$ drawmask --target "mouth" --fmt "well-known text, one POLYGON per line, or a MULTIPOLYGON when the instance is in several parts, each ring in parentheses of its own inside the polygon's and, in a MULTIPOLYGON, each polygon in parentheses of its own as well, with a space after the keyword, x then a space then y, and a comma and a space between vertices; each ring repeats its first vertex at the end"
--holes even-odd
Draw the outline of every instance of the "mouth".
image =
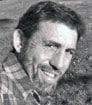
POLYGON ((44 67, 46 66, 40 68, 40 69, 44 76, 44 77, 54 80, 60 76, 60 73, 59 73, 54 70, 52 69, 54 68, 48 67, 44 67))
POLYGON ((46 65, 39 65, 38 68, 38 75, 39 81, 41 84, 45 84, 43 86, 47 87, 47 86, 51 85, 49 86, 56 86, 58 82, 58 81, 61 77, 62 75, 61 71, 57 71, 53 69, 53 68, 46 65))
POLYGON ((55 78, 56 76, 56 74, 45 71, 43 71, 45 75, 51 78, 55 78))
POLYGON ((38 65, 38 69, 37 67, 38 71, 38 76, 40 83, 44 83, 52 85, 56 85, 59 79, 61 78, 62 74, 61 70, 56 70, 48 65, 40 65, 42 64, 38 65))

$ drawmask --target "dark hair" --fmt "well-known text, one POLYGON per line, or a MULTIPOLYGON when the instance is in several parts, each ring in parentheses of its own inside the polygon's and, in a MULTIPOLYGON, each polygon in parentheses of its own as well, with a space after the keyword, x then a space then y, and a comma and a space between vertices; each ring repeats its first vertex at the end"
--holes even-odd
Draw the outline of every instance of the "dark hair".
POLYGON ((49 1, 43 1, 45 2, 40 2, 30 7, 25 14, 21 17, 17 26, 16 29, 21 29, 23 31, 24 35, 24 37, 29 38, 33 35, 33 33, 37 31, 40 28, 38 27, 40 22, 45 21, 49 21, 49 20, 53 22, 61 22, 67 25, 68 25, 72 28, 77 29, 78 33, 78 40, 82 34, 84 34, 85 27, 83 26, 85 26, 79 14, 76 13, 76 12, 69 8, 65 7, 65 6, 55 2, 49 1))

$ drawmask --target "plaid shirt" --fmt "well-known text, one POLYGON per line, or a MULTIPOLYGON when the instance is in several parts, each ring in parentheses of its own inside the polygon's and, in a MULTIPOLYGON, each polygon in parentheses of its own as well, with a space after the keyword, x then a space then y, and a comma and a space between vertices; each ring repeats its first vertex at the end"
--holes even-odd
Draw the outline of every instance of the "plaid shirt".
POLYGON ((8 57, 5 60, 3 64, 4 71, 0 73, 0 105, 52 105, 51 102, 51 97, 47 96, 49 97, 44 98, 40 97, 40 96, 34 89, 32 83, 31 83, 29 78, 25 71, 24 71, 22 67, 18 61, 16 57, 13 53, 10 53, 8 57))

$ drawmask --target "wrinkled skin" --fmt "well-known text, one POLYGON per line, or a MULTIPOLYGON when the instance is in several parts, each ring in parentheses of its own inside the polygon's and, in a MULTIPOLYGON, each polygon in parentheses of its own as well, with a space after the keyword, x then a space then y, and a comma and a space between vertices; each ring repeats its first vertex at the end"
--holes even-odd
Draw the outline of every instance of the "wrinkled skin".
POLYGON ((72 57, 76 49, 77 39, 77 30, 75 29, 73 29, 66 25, 62 23, 56 23, 58 22, 53 23, 53 22, 48 21, 46 22, 41 22, 39 25, 39 30, 36 31, 33 35, 29 41, 27 48, 25 52, 23 52, 23 55, 21 61, 29 76, 31 81, 32 81, 34 85, 38 90, 39 88, 42 93, 48 93, 54 90, 58 82, 58 81, 64 74, 68 68, 71 62, 72 57))

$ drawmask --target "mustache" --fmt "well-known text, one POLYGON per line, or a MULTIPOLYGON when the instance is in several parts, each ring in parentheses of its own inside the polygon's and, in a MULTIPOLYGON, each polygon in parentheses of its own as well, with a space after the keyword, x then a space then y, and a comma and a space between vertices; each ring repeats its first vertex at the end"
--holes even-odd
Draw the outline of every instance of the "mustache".
POLYGON ((47 64, 39 64, 38 67, 39 68, 44 71, 50 72, 58 74, 62 74, 60 70, 57 70, 51 66, 47 64))

